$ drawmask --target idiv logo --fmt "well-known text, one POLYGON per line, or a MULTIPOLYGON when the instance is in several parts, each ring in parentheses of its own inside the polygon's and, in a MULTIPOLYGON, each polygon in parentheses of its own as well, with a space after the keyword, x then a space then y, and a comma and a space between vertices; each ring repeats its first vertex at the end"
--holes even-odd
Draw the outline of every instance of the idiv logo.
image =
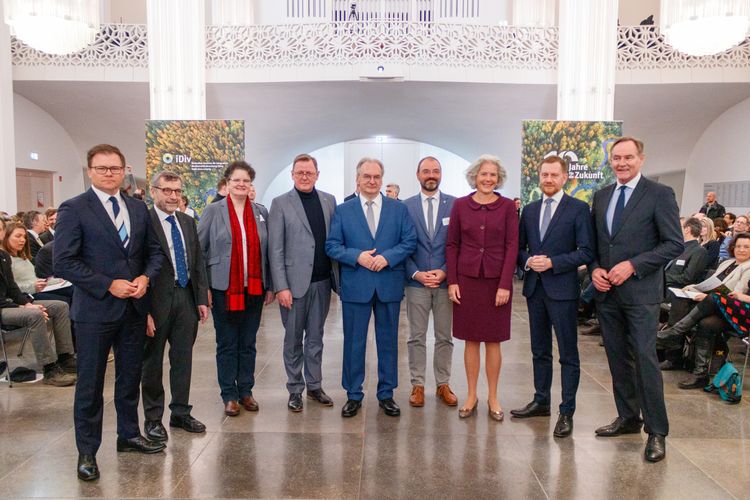
POLYGON ((544 158, 552 156, 558 156, 563 158, 567 160, 569 164, 577 164, 579 161, 577 154, 573 151, 551 151, 546 154, 544 158))
POLYGON ((183 163, 191 163, 192 160, 190 156, 184 154, 180 154, 164 153, 162 157, 163 164, 169 164, 174 163, 178 164, 183 163))

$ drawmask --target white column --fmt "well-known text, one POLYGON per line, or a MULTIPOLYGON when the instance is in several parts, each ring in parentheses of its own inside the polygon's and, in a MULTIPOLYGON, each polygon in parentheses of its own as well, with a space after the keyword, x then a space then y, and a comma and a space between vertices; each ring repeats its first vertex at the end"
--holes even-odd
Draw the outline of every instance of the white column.
POLYGON ((205 0, 148 0, 147 7, 150 95, 150 111, 151 119, 205 119, 206 114, 205 79, 205 0))
POLYGON ((9 27, 3 20, 3 3, 0 3, 0 209, 14 215, 17 211, 15 142, 14 131, 13 90, 11 53, 10 48, 10 34, 9 27))
POLYGON ((513 0, 512 23, 513 26, 536 26, 540 27, 551 26, 555 26, 557 21, 556 12, 557 0, 513 0))
POLYGON ((617 22, 618 0, 560 0, 559 28, 558 84, 557 119, 562 120, 613 120, 617 38, 617 22))

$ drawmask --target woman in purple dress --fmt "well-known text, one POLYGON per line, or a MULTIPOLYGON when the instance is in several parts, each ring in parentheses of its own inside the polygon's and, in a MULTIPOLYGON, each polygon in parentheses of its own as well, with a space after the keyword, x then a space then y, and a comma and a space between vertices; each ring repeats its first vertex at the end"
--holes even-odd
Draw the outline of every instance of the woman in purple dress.
POLYGON ((459 411, 460 419, 475 415, 478 403, 477 386, 480 365, 480 344, 485 342, 485 359, 488 389, 489 416, 495 420, 502 421, 504 416, 497 394, 502 357, 500 343, 510 339, 511 296, 513 275, 518 251, 518 218, 514 202, 496 192, 506 180, 506 172, 498 158, 484 154, 470 166, 466 173, 468 184, 477 191, 455 201, 450 217, 446 249, 446 260, 449 299, 453 301, 453 336, 465 341, 464 361, 468 385, 468 396, 459 411))

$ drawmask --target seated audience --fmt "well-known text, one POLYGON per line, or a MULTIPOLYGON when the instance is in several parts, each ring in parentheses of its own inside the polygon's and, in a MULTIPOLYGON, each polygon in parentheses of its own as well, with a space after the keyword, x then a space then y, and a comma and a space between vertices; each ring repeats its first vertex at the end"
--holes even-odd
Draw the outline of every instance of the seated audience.
POLYGON ((748 217, 744 215, 739 215, 736 219, 734 223, 732 231, 726 233, 726 236, 720 247, 719 254, 719 260, 720 262, 730 258, 730 255, 728 249, 733 239, 733 234, 736 233, 747 232, 750 228, 748 221, 748 217))
POLYGON ((44 244, 48 243, 54 239, 56 219, 57 219, 57 209, 52 207, 51 207, 46 210, 44 214, 46 218, 47 224, 47 228, 44 232, 40 234, 40 239, 44 244))
MULTIPOLYGON (((691 374, 677 385, 682 389, 701 388, 708 384, 709 376, 709 364, 716 335, 730 327, 717 307, 717 302, 713 297, 717 293, 699 293, 692 299, 699 303, 681 320, 671 327, 658 333, 657 338, 657 346, 664 349, 671 349, 679 346, 696 323, 698 327, 694 342, 695 349, 694 368, 691 374)), ((738 233, 728 248, 733 257, 721 263, 713 276, 717 277, 725 287, 731 291, 728 297, 734 299, 748 293, 750 282, 750 233, 738 233)), ((686 289, 692 289, 689 285, 686 289)))
MULTIPOLYGON (((11 268, 11 257, 4 251, 0 250, 0 321, 3 325, 29 328, 29 336, 38 363, 43 369, 43 383, 55 386, 68 386, 76 383, 76 363, 71 335, 68 304, 58 301, 33 301, 20 290, 14 280, 11 268), (54 347, 50 339, 54 337, 54 347), (48 328, 52 328, 52 334, 49 333, 48 328)), ((0 240, 5 238, 5 222, 0 219, 0 240)))
POLYGON ((710 269, 715 268, 718 264, 719 259, 720 243, 717 239, 713 221, 710 219, 704 217, 699 219, 703 227, 699 241, 702 246, 706 249, 708 256, 708 268, 710 269))
POLYGON ((724 219, 730 231, 733 227, 734 223, 736 219, 736 215, 734 213, 728 212, 724 214, 724 219))

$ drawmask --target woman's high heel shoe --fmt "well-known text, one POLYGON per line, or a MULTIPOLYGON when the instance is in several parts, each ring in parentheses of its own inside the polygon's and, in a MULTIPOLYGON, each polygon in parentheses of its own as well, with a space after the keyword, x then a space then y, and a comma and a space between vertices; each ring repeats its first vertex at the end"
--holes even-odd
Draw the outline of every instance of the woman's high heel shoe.
POLYGON ((497 411, 493 411, 490 406, 488 400, 488 410, 490 418, 496 421, 501 422, 504 420, 504 412, 501 410, 497 411))
POLYGON ((459 410, 459 418, 463 419, 466 418, 470 417, 476 414, 478 405, 478 400, 477 400, 471 409, 461 408, 459 410))

